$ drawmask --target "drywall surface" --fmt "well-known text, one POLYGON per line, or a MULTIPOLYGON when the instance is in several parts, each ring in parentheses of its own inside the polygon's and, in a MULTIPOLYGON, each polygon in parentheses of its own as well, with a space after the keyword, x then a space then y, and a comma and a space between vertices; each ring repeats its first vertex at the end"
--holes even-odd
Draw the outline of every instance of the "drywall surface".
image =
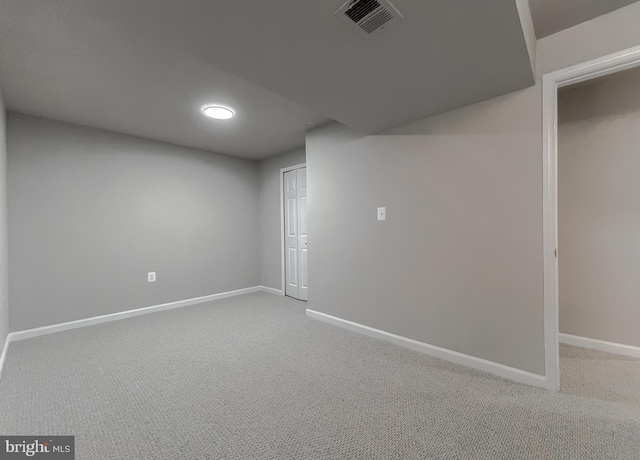
POLYGON ((9 112, 8 121, 9 239, 11 330, 20 330, 217 293, 257 285, 259 281, 258 260, 258 166, 256 162, 9 112), (147 272, 157 272, 157 282, 147 283, 147 272))
POLYGON ((282 288, 281 231, 280 182, 280 169, 287 167, 305 163, 305 150, 302 148, 263 160, 259 164, 259 192, 260 200, 259 204, 260 246, 260 284, 269 287, 281 290, 282 288))
POLYGON ((0 353, 9 332, 9 309, 8 286, 8 240, 7 217, 7 163, 6 140, 6 114, 2 88, 0 85, 0 353))
POLYGON ((333 124, 311 132, 307 139, 307 162, 309 169, 309 197, 314 206, 309 214, 310 254, 309 276, 312 282, 308 308, 392 333, 539 374, 544 370, 542 295, 542 207, 539 93, 535 87, 396 129, 382 135, 345 138, 345 126, 333 124), (377 222, 376 208, 386 206, 387 221, 377 222))
POLYGON ((640 70, 636 68, 596 80, 586 85, 559 92, 558 182, 559 222, 559 307, 560 331, 564 333, 640 347, 640 284, 637 277, 640 272, 640 214, 637 209, 640 191, 640 70))
POLYGON ((307 133, 307 163, 309 170, 310 281, 309 308, 406 337, 539 374, 544 374, 542 170, 542 96, 540 75, 640 44, 640 2, 537 41, 536 59, 537 86, 390 130, 382 135, 365 136, 334 123, 307 133), (387 206, 387 222, 376 221, 376 207, 387 206))

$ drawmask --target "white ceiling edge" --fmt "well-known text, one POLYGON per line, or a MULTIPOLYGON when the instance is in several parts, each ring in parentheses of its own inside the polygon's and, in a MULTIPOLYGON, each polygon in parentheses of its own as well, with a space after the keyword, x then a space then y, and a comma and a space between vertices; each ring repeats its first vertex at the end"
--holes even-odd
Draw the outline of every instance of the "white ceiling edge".
POLYGON ((537 39, 542 39, 601 16, 610 13, 638 2, 638 0, 529 0, 530 8, 534 21, 537 39))
MULTIPOLYGON (((292 147, 287 147, 285 150, 254 158, 229 154, 204 148, 195 147, 179 143, 172 142, 161 139, 124 132, 121 130, 113 130, 68 120, 60 118, 43 116, 35 113, 30 113, 5 107, 5 118, 9 118, 12 114, 22 117, 31 117, 48 121, 101 132, 137 139, 149 142, 153 142, 185 149, 209 153, 229 157, 240 160, 258 163, 272 159, 277 156, 302 150, 305 150, 306 137, 308 132, 314 129, 322 127, 335 121, 330 119, 317 124, 310 125, 305 132, 303 142, 292 147)), ((0 84, 0 94, 3 88, 0 84)))
POLYGON ((532 70, 535 76, 535 65, 537 46, 537 39, 530 7, 529 0, 516 0, 516 5, 518 12, 530 61, 532 70))

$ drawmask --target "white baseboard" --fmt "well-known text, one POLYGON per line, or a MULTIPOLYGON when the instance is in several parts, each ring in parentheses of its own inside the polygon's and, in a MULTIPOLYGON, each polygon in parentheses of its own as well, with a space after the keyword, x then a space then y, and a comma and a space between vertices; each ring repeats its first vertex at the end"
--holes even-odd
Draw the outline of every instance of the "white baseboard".
POLYGON ((277 295, 283 296, 285 294, 284 293, 281 289, 277 289, 261 285, 261 286, 258 287, 264 292, 277 295))
POLYGON ((22 340, 78 328, 142 315, 167 310, 188 306, 211 301, 239 295, 262 291, 274 294, 283 295, 282 291, 264 286, 256 286, 247 288, 173 302, 131 310, 104 315, 77 320, 9 333, 5 341, 0 360, 0 379, 10 342, 22 340))
POLYGON ((559 339, 560 343, 591 349, 622 355, 635 358, 640 358, 640 347, 633 346, 610 342, 567 334, 559 333, 559 339))
POLYGON ((2 351, 0 355, 0 380, 1 378, 3 369, 7 354, 10 342, 10 338, 7 334, 2 351))
POLYGON ((192 305, 244 294, 261 291, 261 286, 255 286, 247 288, 194 298, 131 310, 88 318, 31 329, 21 331, 11 332, 8 337, 9 341, 16 341, 68 330, 127 318, 192 305))
POLYGON ((307 309, 306 314, 312 318, 350 330, 368 336, 384 340, 403 347, 445 360, 470 367, 521 383, 546 389, 546 380, 545 376, 532 373, 483 359, 450 350, 373 328, 316 311, 307 309))

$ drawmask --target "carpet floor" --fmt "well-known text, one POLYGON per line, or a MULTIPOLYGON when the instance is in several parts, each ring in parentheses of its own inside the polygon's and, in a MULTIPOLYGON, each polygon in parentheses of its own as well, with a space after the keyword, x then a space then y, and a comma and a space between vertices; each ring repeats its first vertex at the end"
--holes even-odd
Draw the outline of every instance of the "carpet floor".
POLYGON ((640 363, 636 360, 562 346, 562 393, 553 393, 505 380, 309 319, 304 313, 305 303, 260 292, 202 304, 11 343, 0 387, 0 433, 23 435, 76 435, 76 459, 491 459, 640 459, 640 363))

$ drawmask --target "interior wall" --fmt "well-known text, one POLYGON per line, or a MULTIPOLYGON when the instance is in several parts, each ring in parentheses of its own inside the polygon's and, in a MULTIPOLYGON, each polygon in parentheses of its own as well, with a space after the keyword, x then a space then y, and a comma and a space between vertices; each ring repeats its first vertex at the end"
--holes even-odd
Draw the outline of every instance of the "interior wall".
POLYGON ((307 140, 308 185, 314 211, 308 216, 311 239, 309 276, 313 287, 308 308, 426 343, 541 374, 544 368, 542 301, 541 172, 542 163, 537 135, 540 130, 539 112, 522 110, 539 104, 539 92, 533 88, 399 128, 378 136, 360 136, 352 132, 345 143, 345 127, 334 124, 310 133, 307 140), (380 206, 387 207, 387 220, 378 223, 375 210, 380 206))
POLYGON ((2 88, 0 84, 0 353, 9 332, 9 309, 8 286, 8 240, 7 217, 7 163, 6 140, 6 113, 2 88))
POLYGON ((637 209, 640 189, 640 67, 591 81, 587 84, 559 92, 558 164, 559 268, 559 306, 560 332, 622 344, 640 346, 640 285, 637 280, 640 269, 640 214, 637 209))
POLYGON ((305 148, 288 152, 263 160, 259 164, 259 192, 260 200, 259 204, 260 240, 260 285, 282 290, 281 267, 281 232, 280 183, 280 168, 306 163, 305 148))
POLYGON ((311 286, 309 308, 368 326, 538 374, 544 374, 542 171, 542 74, 640 44, 640 2, 537 41, 536 54, 536 86, 418 122, 375 136, 363 136, 335 123, 309 132, 307 138, 307 162, 309 170, 309 199, 314 209, 309 218, 311 240, 309 273, 311 286), (387 206, 387 222, 376 222, 377 206, 387 206))
POLYGON ((9 203, 11 330, 20 330, 223 292, 258 285, 258 166, 256 162, 9 112, 7 130, 9 203), (148 284, 146 272, 157 272, 157 282, 148 284))

